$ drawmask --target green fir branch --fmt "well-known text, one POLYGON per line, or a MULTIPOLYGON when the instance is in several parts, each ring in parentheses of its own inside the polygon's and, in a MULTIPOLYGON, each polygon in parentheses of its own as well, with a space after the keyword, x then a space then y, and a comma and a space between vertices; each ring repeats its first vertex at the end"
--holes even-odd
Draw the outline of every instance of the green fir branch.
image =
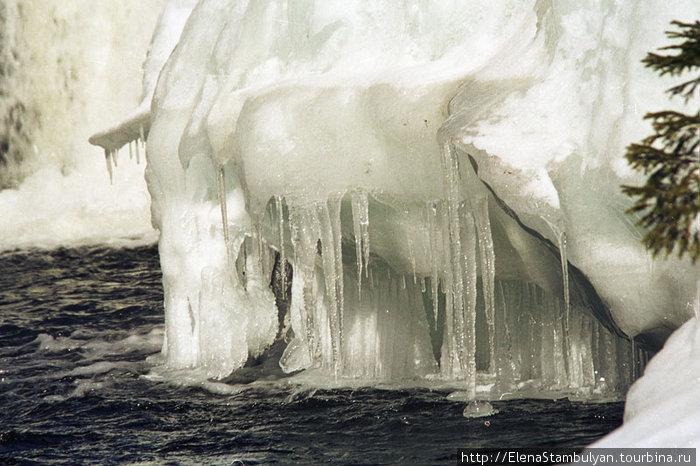
MULTIPOLYGON (((626 213, 638 216, 637 224, 646 230, 641 242, 656 256, 663 253, 667 256, 676 251, 680 258, 687 254, 695 264, 700 258, 700 180, 700 110, 694 116, 669 110, 647 113, 645 119, 650 120, 654 133, 637 143, 629 144, 625 155, 630 166, 648 176, 643 186, 622 186, 622 192, 636 200, 626 213)), ((674 21, 673 25, 679 30, 666 32, 669 39, 684 39, 682 42, 665 47, 660 50, 678 52, 672 55, 649 53, 642 63, 663 75, 677 76, 700 67, 700 21, 689 23, 674 21)), ((700 87, 700 76, 668 89, 671 96, 681 96, 688 102, 700 87)))

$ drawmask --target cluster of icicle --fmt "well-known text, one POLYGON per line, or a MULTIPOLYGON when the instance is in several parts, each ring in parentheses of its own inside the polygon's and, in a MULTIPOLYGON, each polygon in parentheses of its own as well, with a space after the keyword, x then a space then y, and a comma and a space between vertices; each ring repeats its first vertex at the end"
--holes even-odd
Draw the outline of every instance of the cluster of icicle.
MULTIPOLYGON (((141 164, 141 150, 145 150, 146 146, 146 137, 143 126, 139 126, 139 135, 134 139, 129 141, 125 144, 128 148, 129 160, 133 160, 135 159, 137 164, 141 164)), ((113 181, 113 171, 118 165, 118 158, 121 147, 116 149, 105 148, 104 150, 106 166, 111 182, 113 181)))
POLYGON ((278 363, 288 374, 299 371, 334 378, 466 384, 467 399, 559 392, 622 394, 639 369, 640 351, 614 330, 633 336, 655 328, 655 304, 638 313, 633 298, 644 283, 619 278, 647 259, 620 264, 616 257, 597 258, 600 250, 624 255, 630 238, 605 203, 590 202, 590 218, 568 208, 587 206, 589 193, 604 186, 582 177, 591 150, 609 137, 597 129, 621 118, 616 112, 591 108, 587 99, 557 109, 540 109, 538 95, 554 96, 559 88, 575 96, 591 69, 607 77, 606 65, 587 66, 587 56, 610 54, 607 42, 597 45, 601 24, 627 23, 630 13, 611 2, 601 5, 553 2, 451 2, 442 11, 415 1, 410 9, 402 2, 255 2, 199 1, 170 59, 163 67, 152 103, 94 141, 105 147, 121 147, 121 135, 135 141, 141 122, 149 136, 147 181, 153 197, 153 222, 159 229, 166 307, 165 358, 170 369, 199 370, 218 380, 283 343, 285 350, 278 363), (570 115, 593 115, 588 126, 542 125, 542 135, 517 121, 530 108, 565 122, 570 115), (556 139, 544 158, 522 151, 521 141, 543 141, 556 139), (518 137, 488 132, 502 118, 513 118, 518 137), (276 269, 281 283, 272 283, 286 300, 278 317, 269 286, 276 269), (522 85, 530 107, 512 109, 501 103, 520 96, 522 85), (549 134, 560 129, 567 137, 560 140, 549 134))
MULTIPOLYGON (((252 214, 251 241, 232 241, 227 214, 224 169, 219 170, 218 191, 229 262, 240 277, 250 266, 249 256, 257 257, 263 276, 269 276, 264 256, 276 251, 280 264, 292 264, 291 302, 284 332, 292 336, 279 363, 285 373, 314 368, 335 378, 375 380, 430 380, 466 385, 466 400, 518 394, 575 393, 582 395, 620 395, 637 376, 646 354, 629 341, 614 334, 581 306, 571 306, 565 233, 555 231, 559 240, 564 288, 563 296, 552 296, 537 285, 517 279, 496 279, 494 243, 488 206, 495 202, 471 168, 466 184, 460 177, 459 158, 448 141, 441 147, 444 198, 424 202, 421 245, 428 251, 418 251, 410 235, 405 238, 411 261, 412 274, 394 270, 386 261, 370 252, 370 206, 382 204, 382 193, 359 189, 334 194, 324 201, 311 201, 291 193, 273 197, 263 213, 252 214), (430 274, 416 273, 415 254, 430 258, 430 274)), ((281 273, 282 289, 287 288, 287 273, 281 273)))

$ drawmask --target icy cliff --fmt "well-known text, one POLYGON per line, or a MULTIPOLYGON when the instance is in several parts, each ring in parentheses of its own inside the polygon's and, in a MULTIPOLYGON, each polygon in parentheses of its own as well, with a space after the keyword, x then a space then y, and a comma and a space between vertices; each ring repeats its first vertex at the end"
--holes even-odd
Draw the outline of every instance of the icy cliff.
MULTIPOLYGON (((191 13, 177 45, 161 71, 151 105, 95 138, 111 160, 119 147, 148 133, 148 180, 154 225, 159 229, 166 302, 165 357, 169 368, 192 368, 207 377, 220 378, 268 353, 275 340, 285 349, 278 364, 288 373, 305 370, 341 379, 461 381, 470 396, 492 397, 508 393, 563 391, 587 397, 623 393, 645 355, 628 337, 653 349, 689 317, 698 270, 679 260, 652 260, 639 243, 640 233, 624 212, 630 202, 619 194, 619 184, 637 182, 622 157, 625 144, 646 134, 642 116, 647 110, 669 106, 662 89, 669 87, 638 63, 647 51, 664 43, 663 32, 671 19, 692 20, 700 11, 695 2, 536 1, 446 2, 430 5, 418 1, 316 2, 201 0, 191 13)), ((153 43, 170 44, 181 23, 164 16, 153 43)), ((170 3, 182 18, 188 13, 188 2, 170 3)), ((158 59, 152 58, 146 68, 159 69, 158 59)), ((146 97, 154 79, 146 76, 146 97)))

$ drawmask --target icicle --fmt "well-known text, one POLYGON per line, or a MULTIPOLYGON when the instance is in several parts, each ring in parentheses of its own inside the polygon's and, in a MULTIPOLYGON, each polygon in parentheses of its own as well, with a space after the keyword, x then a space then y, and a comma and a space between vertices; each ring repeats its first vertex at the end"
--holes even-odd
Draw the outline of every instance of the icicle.
POLYGON ((367 269, 369 264, 370 254, 369 220, 369 212, 368 208, 369 206, 367 197, 365 197, 362 206, 362 210, 360 211, 362 215, 361 225, 362 243, 362 249, 363 259, 365 270, 365 277, 367 277, 367 269))
POLYGON ((568 263, 566 247, 566 232, 560 231, 557 236, 560 255, 564 301, 564 333, 563 331, 566 367, 565 367, 570 384, 575 374, 573 364, 577 363, 573 359, 578 355, 578 351, 575 347, 570 334, 571 324, 570 293, 568 273, 568 263), (571 353, 576 351, 576 355, 571 353))
POLYGON ((489 372, 494 373, 496 369, 495 358, 495 301, 494 297, 495 277, 495 255, 488 208, 488 198, 484 197, 475 201, 474 216, 476 223, 479 251, 483 294, 488 332, 489 356, 489 372))
MULTIPOLYGON (((447 214, 445 219, 448 236, 447 248, 449 256, 448 274, 449 280, 446 311, 446 322, 451 323, 448 329, 448 336, 452 344, 449 357, 452 362, 451 370, 454 376, 461 373, 466 358, 464 342, 466 338, 464 316, 464 288, 462 270, 462 256, 460 236, 459 199, 459 172, 458 161, 450 142, 445 142, 441 148, 443 176, 443 185, 447 214)), ((468 394, 472 400, 472 387, 473 381, 468 381, 468 394)))
POLYGON ((497 281, 495 289, 495 298, 498 304, 498 308, 502 310, 498 315, 499 318, 497 346, 498 348, 496 356, 498 365, 497 378, 496 382, 499 390, 504 391, 510 390, 514 382, 515 367, 514 363, 512 334, 509 322, 509 309, 505 286, 502 281, 497 281))
POLYGON ((139 138, 142 143, 144 146, 145 148, 145 134, 143 125, 140 125, 139 128, 139 138))
POLYGON ((337 290, 339 318, 339 343, 342 345, 343 338, 344 298, 343 267, 342 258, 342 239, 341 216, 341 203, 343 195, 338 195, 337 198, 329 200, 329 212, 332 223, 334 239, 333 250, 335 255, 336 275, 337 280, 336 284, 337 290))
POLYGON ((405 290, 406 288, 406 279, 405 275, 402 274, 401 277, 401 289, 405 290))
POLYGON ((561 314, 560 301, 556 300, 551 302, 552 309, 553 329, 553 346, 555 355, 562 355, 555 359, 555 363, 558 382, 563 386, 567 381, 569 370, 568 354, 566 333, 566 329, 563 329, 561 314))
POLYGON ((217 185, 217 193, 220 206, 222 223, 222 227, 225 245, 226 245, 227 255, 228 260, 232 263, 235 261, 228 229, 227 207, 225 181, 225 175, 223 166, 218 168, 217 185))
POLYGON ((342 372, 342 333, 343 311, 343 284, 340 228, 340 197, 333 199, 329 199, 327 203, 318 205, 318 215, 320 220, 321 232, 322 258, 330 325, 331 330, 332 364, 335 378, 342 372))
POLYGON ((437 205, 433 202, 429 202, 427 208, 428 222, 429 226, 430 248, 431 276, 431 298, 433 303, 434 319, 434 326, 437 331, 438 319, 438 289, 439 285, 438 266, 439 241, 438 240, 437 213, 437 205))
POLYGON ((291 240, 294 247, 294 266, 295 282, 303 283, 301 294, 292 293, 293 305, 299 307, 301 319, 305 327, 303 334, 305 337, 309 352, 309 356, 312 363, 316 360, 319 340, 316 336, 316 320, 314 316, 316 299, 314 289, 317 249, 317 243, 320 233, 316 212, 291 208, 288 203, 289 211, 289 221, 291 234, 291 240))
POLYGON ((110 182, 111 185, 113 182, 113 175, 112 158, 112 154, 109 150, 105 149, 105 157, 107 170, 109 174, 110 182))
POLYGON ((269 277, 269 273, 268 268, 272 265, 268 263, 269 255, 265 247, 265 243, 263 235, 263 228, 261 220, 261 214, 264 218, 265 212, 260 213, 258 210, 249 213, 251 229, 251 237, 253 244, 251 248, 251 253, 257 257, 257 265, 261 275, 261 277, 269 277))
POLYGON ((138 140, 134 142, 135 150, 135 151, 137 163, 140 163, 140 154, 139 149, 138 140))
POLYGON ((568 272, 568 262, 566 248, 566 233, 551 222, 545 217, 541 217, 544 222, 549 226, 557 239, 560 256, 562 278, 564 305, 563 315, 564 319, 563 331, 561 336, 555 334, 555 343, 558 343, 558 339, 563 338, 562 342, 565 365, 564 369, 570 381, 573 374, 571 351, 576 349, 572 347, 570 335, 570 326, 571 322, 570 315, 570 292, 568 272))
POLYGON ((477 242, 477 234, 474 219, 471 212, 463 211, 460 216, 463 262, 462 267, 464 294, 464 330, 463 351, 466 359, 464 363, 467 380, 467 389, 470 395, 470 399, 474 400, 476 393, 476 313, 477 291, 477 260, 476 256, 477 242))
POLYGON ((548 225, 557 239, 560 257, 562 276, 564 301, 565 307, 565 324, 566 326, 565 333, 568 334, 570 315, 570 293, 568 267, 567 248, 567 241, 566 232, 556 226, 545 217, 541 217, 548 225))
POLYGON ((362 275, 363 267, 362 244, 362 239, 361 235, 359 218, 355 210, 355 206, 354 195, 353 196, 352 207, 354 232, 356 252, 357 281, 358 293, 358 302, 362 302, 362 275))
POLYGON ((275 198, 276 208, 278 216, 278 223, 280 247, 279 251, 282 274, 281 275, 281 289, 286 291, 286 265, 285 242, 285 234, 284 236, 285 227, 283 205, 283 200, 282 196, 276 196, 275 198))
POLYGON ((368 277, 369 247, 369 234, 368 229, 369 225, 368 204, 368 197, 366 193, 362 192, 354 192, 351 196, 351 203, 356 250, 356 256, 358 279, 358 292, 359 300, 361 303, 362 287, 362 271, 364 266, 365 277, 368 277))
POLYGON ((407 237, 408 254, 409 254, 411 264, 413 279, 413 284, 417 283, 416 266, 416 257, 415 250, 412 238, 410 232, 407 237))
POLYGON ((570 303, 570 292, 568 268, 567 247, 567 239, 566 232, 562 231, 558 237, 562 274, 564 293, 565 315, 566 316, 565 321, 568 329, 571 314, 570 303))
POLYGON ((636 342, 634 339, 631 339, 632 359, 632 363, 633 367, 632 374, 633 380, 638 379, 640 375, 639 366, 638 350, 636 342))
MULTIPOLYGON (((246 267, 248 259, 247 242, 246 237, 242 237, 241 240, 237 255, 235 258, 234 264, 235 270, 238 275, 239 283, 242 285, 243 289, 247 290, 248 283, 248 278, 246 275, 246 267)), ((235 250, 233 255, 236 256, 235 250)))
POLYGON ((447 333, 451 346, 449 353, 452 376, 466 377, 466 385, 467 395, 472 401, 475 397, 475 370, 473 328, 472 322, 465 320, 470 314, 465 306, 466 300, 464 281, 466 272, 462 248, 461 234, 459 166, 457 158, 451 143, 445 142, 442 147, 443 186, 445 193, 446 214, 444 218, 445 224, 444 230, 448 232, 448 243, 446 248, 448 252, 449 262, 447 277, 446 323, 450 324, 447 328, 447 333))
POLYGON ((133 154, 132 143, 131 141, 128 143, 129 155, 130 160, 133 160, 133 154))
MULTIPOLYGON (((446 321, 452 321, 452 328, 453 354, 451 358, 454 363, 453 372, 466 377, 466 388, 468 399, 475 400, 476 396, 476 258, 476 232, 472 213, 464 208, 464 204, 461 200, 460 173, 458 157, 450 141, 445 141, 441 148, 441 155, 444 195, 447 214, 445 219, 448 236, 449 269, 448 267, 449 289, 447 297, 451 304, 446 307, 447 312, 446 321)), ((478 406, 474 409, 479 410, 478 406)))
POLYGON ((593 387, 596 388, 599 386, 599 380, 598 376, 599 372, 597 368, 601 367, 597 358, 600 354, 600 340, 599 327, 597 319, 593 319, 590 323, 591 329, 591 353, 590 351, 593 376, 593 387))

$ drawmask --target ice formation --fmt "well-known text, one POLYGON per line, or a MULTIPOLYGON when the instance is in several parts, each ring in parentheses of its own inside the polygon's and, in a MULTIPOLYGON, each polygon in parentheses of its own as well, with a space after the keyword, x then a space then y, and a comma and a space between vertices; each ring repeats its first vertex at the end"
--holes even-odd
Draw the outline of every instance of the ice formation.
POLYGON ((632 386, 627 397, 624 425, 593 447, 608 447, 620 445, 646 447, 662 446, 667 447, 700 447, 700 399, 697 388, 697 375, 700 371, 698 363, 698 339, 700 335, 700 328, 697 318, 693 318, 670 337, 662 351, 650 361, 644 376, 632 386))
POLYGON ((178 40, 189 15, 197 0, 170 0, 165 5, 158 19, 144 66, 142 88, 142 95, 138 107, 128 116, 112 126, 104 130, 94 134, 89 139, 90 143, 104 148, 107 168, 112 181, 113 167, 116 167, 118 151, 126 145, 130 158, 136 157, 137 164, 140 160, 139 146, 144 145, 150 126, 151 117, 150 108, 158 74, 178 40))
POLYGON ((700 281, 698 281, 698 292, 694 305, 695 315, 672 335, 667 341, 664 347, 649 363, 643 376, 630 388, 626 402, 624 422, 623 426, 592 446, 602 448, 619 446, 648 448, 653 447, 700 447, 700 396, 698 396, 698 374, 700 374, 700 281))
MULTIPOLYGON (((170 369, 191 369, 217 379, 264 355, 276 340, 285 347, 278 364, 287 372, 316 372, 336 380, 433 380, 459 382, 471 400, 512 394, 566 392, 585 397, 623 393, 645 358, 637 343, 654 348, 688 318, 698 270, 679 260, 652 260, 639 243, 640 233, 624 212, 630 202, 619 194, 619 184, 638 182, 622 157, 625 145, 646 133, 641 118, 648 109, 666 107, 665 84, 638 63, 647 51, 664 43, 663 32, 671 19, 692 20, 700 13, 696 2, 545 1, 444 2, 429 5, 418 1, 265 1, 200 0, 191 13, 177 45, 160 72, 151 107, 96 137, 108 154, 148 130, 148 178, 154 224, 159 230, 166 303, 165 358, 170 369)), ((164 16, 153 43, 170 44, 181 23, 164 16)), ((172 10, 185 17, 190 3, 173 1, 172 10)), ((152 58, 146 69, 159 70, 159 59, 152 58)))

